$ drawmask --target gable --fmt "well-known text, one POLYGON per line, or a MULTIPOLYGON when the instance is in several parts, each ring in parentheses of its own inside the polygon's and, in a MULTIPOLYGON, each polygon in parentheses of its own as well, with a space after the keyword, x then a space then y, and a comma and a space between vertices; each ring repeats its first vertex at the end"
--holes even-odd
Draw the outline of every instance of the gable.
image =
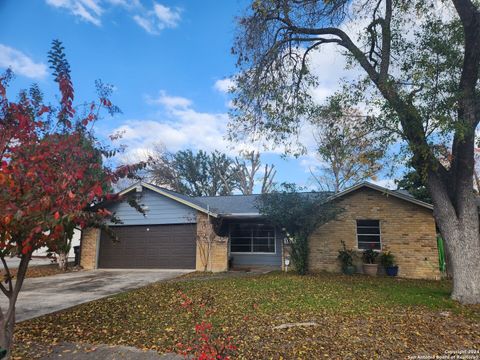
MULTIPOLYGON (((196 223, 196 217, 197 211, 190 207, 175 200, 169 198, 144 187, 141 192, 133 192, 125 195, 126 199, 124 201, 116 203, 108 207, 109 211, 114 212, 123 223, 118 225, 150 225, 175 224, 196 223), (138 202, 142 207, 146 209, 145 216, 129 205, 127 201, 128 196, 134 195, 138 197, 138 202)), ((110 223, 109 225, 115 225, 110 223)))
POLYGON ((418 214, 425 214, 430 217, 433 216, 431 208, 429 208, 393 195, 388 192, 384 192, 364 186, 333 199, 342 207, 345 207, 345 211, 362 209, 361 213, 365 213, 366 218, 371 218, 394 217, 402 213, 404 218, 407 213, 409 218, 414 218, 418 214))
POLYGON ((422 207, 426 209, 433 210, 433 206, 432 205, 419 200, 411 196, 399 191, 393 191, 371 183, 365 182, 351 187, 334 195, 329 199, 333 200, 340 199, 353 193, 360 191, 372 191, 382 195, 388 198, 392 198, 397 199, 401 201, 409 203, 422 207))

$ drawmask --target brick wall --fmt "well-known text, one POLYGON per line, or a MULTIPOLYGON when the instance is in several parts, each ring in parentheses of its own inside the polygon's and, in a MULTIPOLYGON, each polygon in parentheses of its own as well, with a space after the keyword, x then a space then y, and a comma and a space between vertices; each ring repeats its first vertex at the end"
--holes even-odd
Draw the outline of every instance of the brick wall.
POLYGON ((197 214, 197 238, 196 261, 196 271, 205 271, 219 272, 228 270, 228 238, 216 235, 210 222, 206 214, 199 212, 197 214))
MULTIPOLYGON (((439 278, 436 232, 432 211, 428 209, 368 188, 362 188, 340 199, 338 203, 344 210, 336 219, 320 227, 310 238, 310 248, 309 265, 311 271, 326 271, 337 272, 341 270, 339 261, 337 259, 338 252, 341 248, 341 240, 345 241, 347 248, 357 249, 356 224, 356 219, 371 219, 380 220, 382 251, 391 251, 395 256, 399 269, 399 276, 411 278, 439 278)), ((361 261, 360 256, 355 263, 357 269, 361 271, 361 261)))
POLYGON ((81 253, 80 264, 84 269, 91 270, 96 268, 97 250, 97 245, 100 235, 100 230, 95 228, 87 228, 82 231, 81 242, 81 253))

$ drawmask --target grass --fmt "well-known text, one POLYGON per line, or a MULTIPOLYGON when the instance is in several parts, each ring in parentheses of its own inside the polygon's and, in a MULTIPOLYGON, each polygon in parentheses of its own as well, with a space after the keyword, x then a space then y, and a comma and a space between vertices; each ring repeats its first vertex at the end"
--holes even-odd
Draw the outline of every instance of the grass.
POLYGON ((184 279, 177 281, 159 283, 140 289, 75 307, 69 310, 19 324, 16 333, 16 357, 31 358, 39 354, 38 349, 61 341, 133 346, 145 349, 152 349, 162 353, 172 350, 177 342, 182 342, 192 336, 194 324, 190 315, 181 308, 179 291, 214 310, 213 319, 219 332, 233 336, 238 348, 236 358, 247 359, 385 358, 394 359, 416 354, 442 354, 447 350, 480 349, 480 307, 460 305, 448 298, 452 283, 445 281, 430 281, 321 274, 301 277, 291 274, 273 273, 259 276, 217 278, 213 275, 207 280, 184 279), (281 323, 316 321, 318 327, 297 327, 283 330, 273 329, 281 323))

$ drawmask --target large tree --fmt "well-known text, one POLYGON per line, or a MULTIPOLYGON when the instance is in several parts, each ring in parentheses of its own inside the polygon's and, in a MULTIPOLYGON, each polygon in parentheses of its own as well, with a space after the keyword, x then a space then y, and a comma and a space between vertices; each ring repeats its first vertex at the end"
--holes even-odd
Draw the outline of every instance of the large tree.
POLYGON ((154 155, 150 159, 150 176, 155 183, 180 193, 191 196, 204 196, 227 195, 231 194, 235 186, 235 168, 233 160, 225 154, 218 151, 208 153, 202 150, 195 153, 191 150, 182 150, 175 153, 170 152, 164 148, 159 146, 156 150, 154 155))
POLYGON ((312 112, 312 120, 315 127, 314 134, 316 145, 316 153, 323 165, 318 169, 311 169, 312 174, 321 189, 337 192, 366 180, 373 179, 382 168, 386 147, 382 136, 372 129, 369 123, 369 119, 356 109, 344 106, 341 95, 337 95, 329 98, 325 106, 315 106, 312 112))
POLYGON ((106 166, 97 160, 102 156, 110 158, 115 152, 100 144, 91 131, 91 126, 98 118, 98 108, 112 112, 116 109, 107 97, 88 104, 80 116, 74 115, 82 109, 73 107, 74 89, 71 81, 69 65, 65 57, 63 47, 59 41, 55 41, 50 54, 51 66, 60 91, 58 107, 44 105, 42 95, 37 86, 33 86, 29 91, 21 91, 18 101, 10 101, 6 93, 7 84, 11 77, 11 72, 7 72, 0 80, 0 259, 4 268, 0 289, 8 300, 8 306, 0 311, 0 347, 10 351, 15 323, 15 305, 25 277, 32 254, 36 250, 44 246, 54 249, 66 239, 72 226, 83 228, 89 226, 104 226, 106 219, 116 221, 115 217, 101 205, 104 200, 113 200, 119 197, 107 193, 112 184, 122 177, 132 174, 138 166, 125 166, 115 169, 106 166), (15 278, 11 273, 7 262, 8 257, 20 257, 20 262, 15 278))
POLYGON ((262 164, 260 152, 254 151, 244 151, 237 157, 232 157, 217 150, 210 153, 201 150, 197 152, 190 150, 183 150, 173 153, 161 146, 157 146, 149 161, 150 165, 147 177, 151 178, 155 183, 180 193, 191 196, 206 196, 229 195, 236 191, 246 194, 252 194, 258 184, 262 193, 267 193, 273 189, 276 172, 273 164, 262 164))
POLYGON ((240 157, 236 157, 234 161, 235 163, 235 171, 234 176, 235 184, 235 188, 245 195, 253 194, 257 184, 260 184, 260 193, 263 194, 271 192, 275 185, 276 170, 274 165, 266 163, 262 164, 260 151, 244 151, 240 153, 240 157))
POLYGON ((443 2, 428 0, 403 1, 391 0, 359 1, 335 0, 255 0, 239 22, 239 29, 234 47, 240 70, 237 82, 233 113, 239 124, 238 130, 262 132, 275 138, 280 134, 296 133, 308 105, 310 89, 318 83, 314 71, 328 71, 328 69, 313 69, 310 55, 321 53, 325 46, 335 46, 348 58, 349 64, 360 69, 366 78, 356 83, 359 97, 362 93, 367 104, 381 110, 376 113, 375 122, 395 134, 408 145, 414 168, 425 177, 433 202, 436 222, 445 240, 450 257, 454 283, 451 297, 463 303, 480 303, 480 243, 477 199, 472 187, 475 131, 479 120, 480 108, 478 82, 480 62, 480 13, 478 4, 470 0, 454 0, 443 2), (451 148, 452 160, 448 169, 435 156, 434 145, 443 142, 451 148))

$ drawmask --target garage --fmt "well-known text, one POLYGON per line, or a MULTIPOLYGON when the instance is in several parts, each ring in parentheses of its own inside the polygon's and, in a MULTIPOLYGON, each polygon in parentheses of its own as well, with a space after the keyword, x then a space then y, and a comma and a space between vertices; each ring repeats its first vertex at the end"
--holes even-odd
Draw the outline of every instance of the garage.
POLYGON ((100 244, 98 256, 98 268, 105 268, 172 269, 194 269, 196 258, 196 223, 189 224, 149 225, 125 226, 111 226, 112 230, 117 234, 119 241, 115 243, 103 230, 100 237, 100 244))

